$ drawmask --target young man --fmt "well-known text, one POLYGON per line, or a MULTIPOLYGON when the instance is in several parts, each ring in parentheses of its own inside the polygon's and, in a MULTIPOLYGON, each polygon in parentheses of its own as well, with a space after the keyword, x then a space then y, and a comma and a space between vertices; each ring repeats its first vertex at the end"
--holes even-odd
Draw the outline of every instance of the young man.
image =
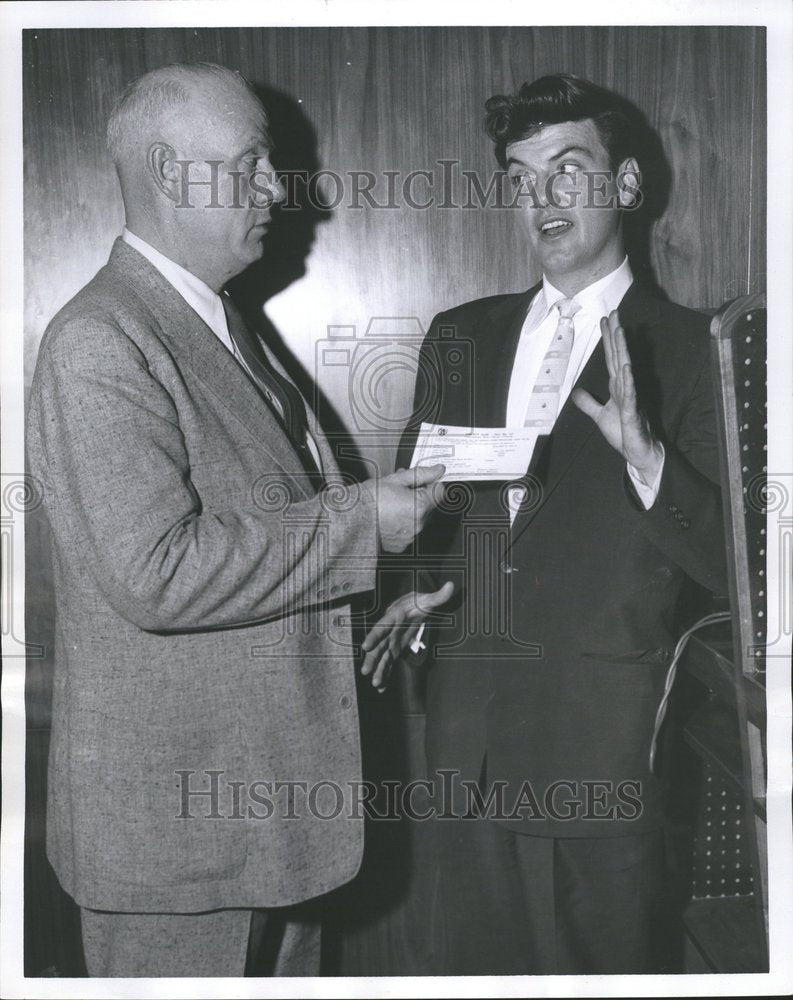
MULTIPOLYGON (((508 171, 532 263, 542 267, 542 282, 527 292, 473 301, 436 316, 425 344, 419 377, 438 363, 433 342, 450 329, 473 346, 475 396, 468 399, 465 379, 450 387, 422 419, 443 424, 534 428, 540 435, 526 478, 509 488, 501 483, 472 484, 463 513, 437 512, 419 541, 422 555, 436 554, 424 591, 451 580, 458 594, 454 626, 431 631, 426 736, 429 773, 440 792, 434 827, 437 907, 432 919, 439 974, 637 973, 652 971, 651 945, 662 874, 662 788, 648 764, 655 717, 676 635, 678 602, 685 577, 719 590, 726 572, 706 317, 654 298, 635 280, 625 253, 624 217, 641 202, 641 119, 626 101, 582 79, 551 75, 487 103, 487 123, 499 164, 508 171)), ((394 603, 367 641, 366 671, 384 678, 390 663, 414 637, 420 616, 412 593, 394 603)), ((417 429, 407 428, 398 464, 409 465, 417 429)))

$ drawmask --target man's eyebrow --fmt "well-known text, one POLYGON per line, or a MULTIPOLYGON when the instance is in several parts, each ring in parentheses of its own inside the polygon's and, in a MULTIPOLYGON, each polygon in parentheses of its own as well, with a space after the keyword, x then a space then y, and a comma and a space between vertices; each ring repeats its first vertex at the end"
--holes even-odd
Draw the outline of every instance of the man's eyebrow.
POLYGON ((575 145, 571 145, 565 147, 561 150, 549 158, 550 161, 555 161, 572 152, 582 153, 592 159, 592 152, 586 147, 575 145))
POLYGON ((249 137, 243 146, 240 155, 244 156, 250 153, 257 153, 262 149, 269 155, 273 153, 274 146, 268 135, 256 135, 249 137))
MULTIPOLYGON (((589 148, 577 145, 570 145, 563 148, 556 153, 548 157, 548 162, 554 162, 570 153, 577 152, 592 158, 593 154, 589 148)), ((509 157, 506 162, 507 169, 512 165, 525 166, 525 162, 518 158, 514 157, 509 157)))

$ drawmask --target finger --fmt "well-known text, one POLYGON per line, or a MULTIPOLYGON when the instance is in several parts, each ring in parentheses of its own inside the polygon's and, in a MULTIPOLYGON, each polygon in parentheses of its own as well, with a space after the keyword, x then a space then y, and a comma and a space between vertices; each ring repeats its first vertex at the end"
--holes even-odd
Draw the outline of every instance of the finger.
POLYGON ((381 642, 388 634, 393 626, 392 620, 381 619, 381 621, 372 628, 363 641, 361 645, 362 651, 368 652, 381 642))
POLYGON ((585 390, 579 388, 574 390, 571 395, 572 400, 579 409, 593 420, 597 422, 604 407, 597 402, 591 394, 585 390))
POLYGON ((445 493, 445 485, 438 480, 429 485, 421 487, 416 490, 419 507, 422 513, 427 513, 432 509, 440 505, 443 500, 445 493))
POLYGON ((384 478, 393 483, 400 485, 407 485, 412 483, 414 478, 414 469, 400 468, 388 476, 384 477, 384 478))
MULTIPOLYGON (((639 412, 636 397, 635 386, 631 364, 625 364, 623 368, 623 398, 620 409, 620 420, 623 431, 623 438, 625 442, 638 440, 644 443, 649 441, 650 437, 645 420, 639 412), (632 436, 638 433, 638 439, 632 436)), ((638 465, 640 463, 636 462, 632 464, 638 465)))
POLYGON ((445 473, 445 466, 441 464, 436 464, 428 466, 421 465, 407 471, 413 476, 412 482, 408 480, 408 485, 412 485, 417 489, 440 480, 445 473))
POLYGON ((361 672, 362 676, 368 676, 376 667, 382 654, 383 648, 388 648, 380 645, 367 653, 365 658, 361 667, 361 672))
POLYGON ((600 321, 601 332, 604 348, 605 357, 609 378, 613 379, 616 373, 616 361, 614 353, 613 340, 609 317, 602 317, 600 321))
POLYGON ((622 367, 623 395, 623 411, 632 415, 636 415, 638 411, 636 400, 635 384, 633 376, 632 366, 629 362, 625 362, 622 367))
POLYGON ((627 347, 627 343, 624 329, 620 324, 618 311, 614 310, 610 315, 610 321, 612 336, 612 343, 615 354, 615 358, 617 369, 621 374, 623 369, 626 364, 630 364, 631 359, 627 347))
POLYGON ((442 483, 436 481, 428 486, 420 487, 414 491, 415 505, 419 528, 423 529, 426 520, 430 513, 441 504, 444 496, 444 492, 445 488, 442 483))
POLYGON ((433 507, 439 506, 443 501, 445 497, 445 484, 440 480, 438 480, 425 489, 430 493, 433 507))
POLYGON ((422 611, 431 610, 447 602, 451 597, 454 591, 454 585, 452 581, 447 581, 440 589, 433 593, 422 593, 417 595, 416 602, 416 606, 411 613, 411 617, 416 617, 420 615, 422 611))
POLYGON ((387 681, 390 671, 390 667, 392 660, 391 650, 387 650, 383 655, 379 662, 372 678, 372 685, 376 688, 380 688, 387 681))
POLYGON ((612 355, 615 367, 615 375, 614 379, 615 387, 613 393, 616 397, 621 409, 622 408, 624 389, 624 381, 623 376, 625 364, 630 364, 630 357, 628 353, 624 329, 620 325, 618 312, 614 309, 609 317, 610 333, 612 355))

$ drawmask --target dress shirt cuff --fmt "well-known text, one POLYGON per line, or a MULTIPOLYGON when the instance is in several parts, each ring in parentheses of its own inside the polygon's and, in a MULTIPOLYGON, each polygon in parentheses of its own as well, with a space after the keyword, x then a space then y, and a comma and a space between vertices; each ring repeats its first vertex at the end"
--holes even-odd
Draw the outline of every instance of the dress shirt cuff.
POLYGON ((662 444, 659 444, 662 454, 660 467, 654 481, 650 484, 645 483, 636 468, 627 462, 627 471, 636 492, 645 510, 649 510, 653 505, 657 498, 664 467, 665 457, 665 452, 662 444))

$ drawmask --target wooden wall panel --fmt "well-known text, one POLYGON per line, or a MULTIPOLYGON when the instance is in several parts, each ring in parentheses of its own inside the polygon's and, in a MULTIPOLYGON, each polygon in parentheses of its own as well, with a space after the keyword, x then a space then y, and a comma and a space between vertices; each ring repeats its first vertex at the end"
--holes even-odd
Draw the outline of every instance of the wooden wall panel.
MULTIPOLYGON (((692 27, 512 28, 252 28, 29 31, 24 37, 26 380, 30 379, 41 335, 49 319, 102 265, 124 220, 114 174, 104 146, 104 126, 114 99, 126 82, 148 69, 177 60, 213 60, 240 70, 261 88, 268 88, 281 128, 286 166, 333 171, 346 180, 345 201, 322 219, 310 213, 283 215, 262 265, 246 276, 244 290, 269 318, 272 335, 317 382, 373 468, 391 471, 395 429, 409 404, 412 387, 410 364, 393 363, 401 340, 414 345, 436 311, 470 298, 527 288, 538 276, 509 210, 441 207, 440 200, 465 201, 460 170, 476 171, 485 184, 496 165, 482 128, 483 100, 547 72, 571 71, 619 91, 637 103, 661 137, 673 179, 666 210, 655 225, 648 251, 656 279, 671 298, 689 306, 715 307, 728 297, 763 288, 765 269, 765 29, 692 27), (350 208, 350 170, 374 172, 377 202, 385 202, 385 171, 397 171, 400 183, 414 169, 434 172, 434 206, 411 210, 398 195, 398 209, 350 208), (366 358, 373 344, 386 345, 352 382, 351 367, 318 364, 329 328, 344 328, 366 358), (383 375, 369 420, 359 427, 360 393, 373 387, 376 373, 383 375), (440 160, 455 161, 452 189, 440 190, 440 160)), ((382 881, 360 881, 338 913, 358 913, 336 940, 330 968, 352 974, 422 972, 426 954, 426 876, 421 829, 410 830, 394 897, 382 881), (367 910, 376 894, 387 897, 367 910)), ((51 877, 40 877, 43 759, 32 762, 31 806, 37 816, 27 862, 32 892, 27 912, 30 971, 65 965, 51 929, 73 920, 51 877), (55 908, 61 917, 42 923, 42 914, 55 908)), ((35 521, 29 535, 29 580, 35 592, 29 606, 27 637, 47 647, 29 671, 31 754, 43 753, 49 709, 52 616, 43 530, 35 521)), ((379 757, 391 747, 393 769, 413 776, 421 770, 421 723, 419 714, 381 728, 382 698, 372 715, 379 757)), ((377 865, 391 850, 375 831, 370 839, 377 865)))
MULTIPOLYGON (((416 317, 424 327, 436 311, 467 298, 523 288, 537 276, 509 211, 440 208, 440 159, 455 160, 453 198, 463 200, 462 169, 476 170, 485 182, 496 166, 481 125, 484 99, 543 73, 569 69, 622 92, 640 107, 661 136, 674 177, 668 208, 656 227, 650 253, 657 280, 670 297, 688 305, 715 307, 729 296, 761 287, 765 271, 763 201, 764 156, 763 29, 721 28, 454 28, 148 29, 30 32, 25 39, 26 147, 26 315, 28 378, 42 330, 50 316, 100 266, 123 219, 115 181, 103 141, 104 121, 121 85, 144 70, 178 59, 212 59, 240 69, 255 82, 286 94, 315 136, 315 164, 346 178, 348 198, 317 229, 303 275, 268 301, 266 309, 289 350, 320 383, 345 422, 355 429, 347 370, 318 367, 316 346, 330 327, 353 327, 360 339, 374 317, 416 317), (378 176, 374 197, 385 202, 385 171, 399 171, 401 180, 416 169, 435 171, 435 207, 383 209, 350 208, 350 170, 369 170, 378 176)), ((402 373, 384 381, 383 414, 398 415, 410 390, 402 373)), ((392 450, 375 436, 361 438, 362 452, 388 469, 392 450)))

